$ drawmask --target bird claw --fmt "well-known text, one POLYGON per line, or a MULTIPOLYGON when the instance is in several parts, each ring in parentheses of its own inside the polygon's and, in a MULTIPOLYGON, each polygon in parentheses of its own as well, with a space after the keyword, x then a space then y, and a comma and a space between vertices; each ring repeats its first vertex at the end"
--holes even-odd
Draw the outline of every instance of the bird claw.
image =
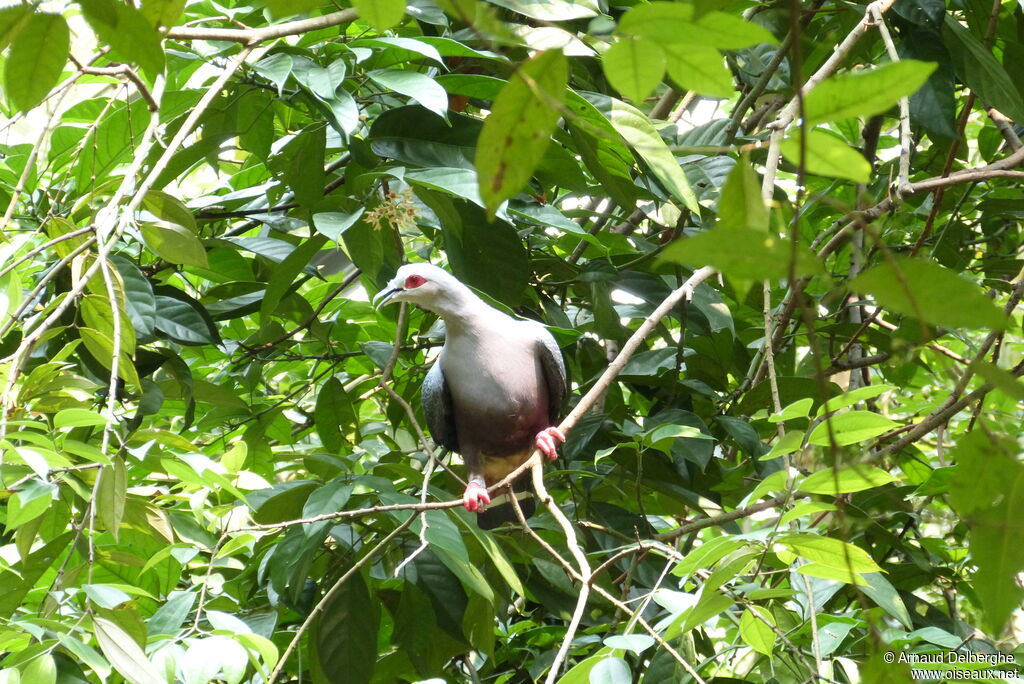
POLYGON ((548 427, 537 434, 535 441, 537 447, 552 460, 557 457, 557 446, 556 439, 560 442, 564 443, 566 439, 565 435, 561 430, 556 427, 548 427))
POLYGON ((491 503, 490 497, 485 487, 475 482, 470 482, 467 486, 463 496, 463 503, 467 511, 474 513, 479 513, 484 511, 486 505, 491 503))

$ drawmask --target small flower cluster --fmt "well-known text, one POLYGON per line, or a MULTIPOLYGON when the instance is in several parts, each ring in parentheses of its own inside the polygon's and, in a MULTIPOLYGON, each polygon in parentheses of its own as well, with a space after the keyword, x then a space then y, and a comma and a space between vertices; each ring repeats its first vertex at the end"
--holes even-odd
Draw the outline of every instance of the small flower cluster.
POLYGON ((384 201, 376 207, 366 212, 364 219, 377 230, 381 229, 385 222, 391 225, 400 231, 409 229, 414 226, 417 213, 413 192, 409 186, 399 192, 392 190, 387 191, 384 201))

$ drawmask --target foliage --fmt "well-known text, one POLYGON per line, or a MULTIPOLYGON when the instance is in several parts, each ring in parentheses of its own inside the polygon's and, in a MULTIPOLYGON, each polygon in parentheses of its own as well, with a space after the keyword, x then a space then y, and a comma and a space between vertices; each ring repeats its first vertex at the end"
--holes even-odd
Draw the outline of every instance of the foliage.
POLYGON ((1020 198, 1024 12, 1018 2, 877 1, 873 4, 563 0, 356 0, 351 8, 313 1, 86 0, 0 8, 5 123, 0 124, 0 478, 0 682, 483 681, 910 681, 906 664, 886 665, 879 654, 1019 651, 1022 416, 1020 198), (522 528, 483 532, 459 505, 462 465, 456 455, 435 468, 418 389, 443 337, 434 315, 373 309, 367 301, 404 260, 439 261, 496 304, 552 326, 573 380, 569 440, 542 480, 553 501, 522 528))

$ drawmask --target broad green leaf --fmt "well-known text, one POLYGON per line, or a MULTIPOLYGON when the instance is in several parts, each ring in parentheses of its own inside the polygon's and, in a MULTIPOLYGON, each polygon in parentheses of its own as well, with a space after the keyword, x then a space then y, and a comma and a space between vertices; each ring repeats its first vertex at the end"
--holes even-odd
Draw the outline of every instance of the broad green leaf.
POLYGON ((49 508, 57 491, 55 486, 39 479, 33 478, 19 487, 17 491, 9 500, 6 519, 4 524, 7 530, 12 530, 36 518, 46 512, 49 508))
POLYGON ((249 65, 255 72, 263 76, 269 80, 277 87, 279 96, 282 92, 284 86, 293 70, 294 63, 291 55, 282 52, 278 52, 264 57, 254 64, 249 65))
MULTIPOLYGON (((82 327, 77 330, 86 348, 95 359, 106 368, 110 369, 112 365, 114 346, 112 338, 104 333, 94 329, 82 327)), ((131 358, 124 350, 119 353, 118 370, 118 376, 136 388, 141 388, 141 382, 134 364, 131 358)))
POLYGON ((768 421, 772 423, 777 423, 795 419, 808 417, 809 413, 814 401, 813 398, 805 397, 783 408, 781 412, 769 416, 768 421))
POLYGON ((839 138, 823 130, 817 129, 808 131, 805 146, 799 130, 782 141, 781 150, 784 157, 791 163, 799 167, 802 162, 805 170, 809 174, 853 180, 858 183, 866 183, 870 180, 871 166, 861 153, 852 148, 839 138))
POLYGON ((852 411, 829 417, 812 431, 808 439, 808 443, 821 446, 829 446, 833 437, 837 445, 844 446, 869 440, 885 433, 899 426, 898 423, 876 413, 868 411, 852 411))
POLYGON ((313 623, 311 639, 315 647, 315 657, 313 665, 314 677, 322 681, 343 681, 355 684, 368 684, 371 680, 377 661, 377 642, 380 617, 380 604, 370 592, 362 573, 356 572, 330 597, 313 623))
POLYGON ((144 196, 142 206, 159 219, 171 223, 184 227, 193 233, 197 233, 199 229, 192 211, 188 209, 182 201, 164 191, 151 190, 144 196))
POLYGON ((94 503, 98 517, 104 528, 113 535, 115 539, 119 539, 119 532, 124 515, 126 499, 127 479, 127 472, 121 458, 113 458, 112 465, 102 468, 99 473, 98 495, 94 503))
POLYGON ((52 655, 48 653, 44 653, 35 657, 25 668, 22 672, 22 681, 33 684, 55 684, 57 680, 57 667, 52 655))
POLYGON ((636 103, 640 103, 660 84, 665 68, 665 57, 660 47, 653 42, 636 39, 624 38, 613 44, 602 56, 602 62, 605 74, 611 84, 629 99, 636 103))
POLYGON ((673 43, 692 44, 725 50, 736 50, 760 43, 776 43, 775 38, 763 27, 719 11, 708 12, 698 17, 693 5, 689 3, 651 2, 633 6, 619 21, 617 32, 639 36, 661 43, 669 44, 673 43))
POLYGON ((122 627, 108 619, 98 616, 93 618, 94 631, 102 651, 117 672, 132 684, 165 684, 165 678, 156 669, 136 642, 122 627))
POLYGON ((655 644, 654 638, 646 634, 630 634, 626 635, 613 635, 605 638, 604 643, 613 649, 628 650, 638 655, 655 644))
POLYGON ((919 319, 929 324, 959 327, 1003 329, 1006 324, 1005 317, 993 301, 984 295, 975 283, 933 262, 919 259, 901 259, 894 264, 888 262, 878 265, 850 281, 850 290, 872 294, 882 306, 919 319))
POLYGON ((521 65, 498 95, 478 139, 476 161, 480 192, 489 216, 493 216, 502 202, 518 193, 527 184, 550 142, 550 136, 561 113, 560 109, 565 97, 567 61, 560 51, 547 51, 539 54, 521 65))
POLYGON ((261 302, 259 312, 262 330, 267 330, 280 304, 287 294, 297 288, 295 281, 301 272, 308 267, 312 259, 327 242, 326 236, 314 234, 296 247, 287 258, 275 266, 261 302))
POLYGON ((599 14, 600 10, 597 0, 492 0, 493 4, 503 7, 536 20, 554 22, 593 17, 599 14))
POLYGON ((33 15, 33 8, 29 5, 14 5, 0 9, 0 50, 5 49, 18 35, 28 23, 33 15))
POLYGON ((297 202, 306 207, 316 207, 322 199, 326 177, 324 173, 326 137, 326 129, 322 126, 314 126, 298 135, 286 148, 286 152, 282 160, 285 181, 291 189, 297 202))
POLYGON ((780 526, 784 526, 790 522, 806 516, 813 516, 817 517, 817 514, 827 511, 834 511, 838 508, 833 504, 822 502, 805 501, 797 504, 783 515, 780 521, 780 526))
POLYGON ((448 100, 446 90, 432 78, 422 73, 397 69, 381 69, 367 73, 369 78, 382 87, 410 97, 424 107, 443 118, 447 117, 448 100))
POLYGON ((163 71, 165 60, 160 34, 139 10, 128 4, 114 0, 78 0, 85 18, 101 42, 111 46, 111 53, 124 61, 139 65, 154 77, 163 71))
POLYGON ((881 486, 897 480, 893 475, 879 468, 867 466, 853 466, 836 472, 831 468, 825 468, 814 473, 798 484, 798 489, 807 493, 831 495, 861 491, 872 488, 881 486))
POLYGON ((812 563, 818 563, 824 566, 862 573, 877 572, 882 571, 865 550, 836 538, 805 534, 785 535, 776 540, 777 543, 787 547, 794 553, 812 563))
POLYGON ((807 125, 811 125, 853 117, 879 114, 894 106, 900 98, 913 94, 928 78, 935 68, 935 64, 909 60, 890 63, 869 70, 840 74, 827 79, 805 96, 803 108, 807 125))
POLYGON ((378 31, 382 32, 399 23, 404 16, 406 4, 405 0, 354 0, 353 5, 359 12, 359 16, 366 21, 378 31))
POLYGON ((145 223, 141 224, 141 233, 147 247, 160 257, 171 263, 205 268, 209 267, 205 248, 196 235, 183 226, 163 221, 145 223))
POLYGON ((588 684, 631 684, 633 680, 629 666, 623 659, 611 656, 607 656, 596 663, 589 673, 588 684))
POLYGON ((111 262, 120 276, 125 299, 125 311, 139 341, 144 341, 155 333, 156 303, 152 285, 135 264, 121 256, 116 255, 111 258, 111 262))
POLYGON ((718 228, 767 232, 769 227, 769 211, 762 198, 761 185, 745 156, 735 164, 730 172, 722 189, 718 204, 718 228))
POLYGON ((337 212, 331 212, 317 213, 312 216, 313 224, 317 231, 338 243, 341 234, 355 223, 364 213, 366 207, 361 207, 354 212, 349 213, 337 212))
POLYGON ((606 114, 615 130, 633 149, 636 154, 647 163, 653 173, 668 192, 695 213, 699 213, 700 209, 695 195, 680 165, 652 124, 650 119, 639 110, 619 100, 608 98, 606 102, 607 108, 606 114))
POLYGON ((885 384, 873 384, 850 391, 837 396, 828 398, 819 408, 815 415, 820 417, 829 412, 841 409, 894 390, 898 388, 891 385, 885 384))
POLYGON ((688 553, 684 559, 673 568, 672 574, 679 577, 687 576, 696 570, 708 568, 729 554, 746 545, 746 541, 730 536, 720 536, 702 544, 688 553))
POLYGON ((1024 596, 1018 581, 1019 572, 1024 571, 1024 546, 1020 542, 1020 522, 1024 517, 1024 466, 1019 461, 1019 447, 1014 437, 991 433, 987 430, 977 430, 964 436, 948 457, 957 464, 956 486, 951 489, 950 500, 959 519, 965 520, 969 528, 971 559, 977 566, 972 585, 980 600, 989 633, 1001 633, 1007 621, 1024 596))
POLYGON ((668 74, 679 86, 711 98, 726 99, 733 94, 733 82, 732 75, 726 66, 724 56, 715 48, 696 44, 678 43, 660 43, 664 53, 668 74))
POLYGON ((804 439, 804 435, 803 431, 789 430, 774 444, 769 452, 761 456, 759 460, 770 460, 793 453, 801 448, 804 439))
POLYGON ((345 393, 342 383, 335 377, 331 377, 321 386, 314 409, 314 416, 316 431, 324 448, 331 453, 340 453, 345 446, 347 436, 354 433, 358 426, 358 415, 350 397, 345 393))
POLYGON ((70 44, 70 34, 65 18, 60 15, 34 12, 14 39, 4 67, 4 92, 11 105, 18 110, 25 111, 31 110, 43 100, 57 82, 68 59, 70 44))
POLYGON ((177 24, 185 7, 186 0, 142 0, 140 9, 144 17, 154 26, 173 26, 177 24))
MULTIPOLYGON (((861 576, 867 584, 861 586, 861 591, 877 605, 882 608, 891 616, 895 618, 907 629, 911 629, 913 625, 911 617, 902 599, 897 591, 883 573, 865 573, 861 576)), ((960 642, 959 638, 953 637, 956 641, 951 647, 957 646, 960 642)))
MULTIPOLYGON (((661 260, 686 264, 695 268, 710 265, 731 277, 752 280, 771 280, 789 277, 792 249, 789 241, 760 230, 729 228, 723 229, 717 227, 694 236, 677 240, 661 253, 661 260)), ((796 261, 793 270, 796 276, 812 275, 823 272, 821 261, 802 245, 796 251, 796 261)))
POLYGON ((71 427, 90 426, 98 426, 107 424, 107 419, 94 410, 75 408, 70 408, 59 411, 54 417, 54 427, 58 429, 71 427))
POLYGON ((82 588, 92 601, 94 603, 103 608, 112 609, 132 599, 128 593, 113 585, 91 584, 85 584, 82 588))
POLYGON ((740 618, 739 627, 740 636, 746 644, 758 652, 770 656, 777 637, 772 628, 776 623, 773 615, 760 606, 752 605, 746 609, 740 618))
MULTIPOLYGON (((114 334, 114 316, 108 297, 104 295, 88 295, 83 298, 80 305, 80 313, 86 326, 102 332, 112 338, 114 334)), ((121 340, 121 348, 128 356, 133 356, 136 350, 136 339, 135 330, 127 316, 119 311, 119 332, 121 340)))
POLYGON ((1024 383, 1014 374, 984 360, 976 359, 970 366, 975 372, 998 390, 1019 401, 1024 401, 1024 383))
POLYGON ((867 585, 867 581, 856 571, 852 570, 848 567, 836 567, 819 563, 811 562, 800 565, 796 569, 797 572, 807 576, 836 581, 848 584, 863 586, 867 585))
POLYGON ((203 315, 200 309, 201 305, 194 301, 184 301, 170 296, 158 295, 155 298, 156 304, 155 327, 173 340, 181 344, 190 345, 215 344, 219 341, 216 330, 203 315))
POLYGON ((945 45, 949 51, 958 74, 972 91, 977 94, 984 103, 995 108, 1014 121, 1024 121, 1024 99, 1019 87, 995 57, 990 49, 985 47, 971 31, 960 24, 953 14, 946 14, 942 32, 945 45))

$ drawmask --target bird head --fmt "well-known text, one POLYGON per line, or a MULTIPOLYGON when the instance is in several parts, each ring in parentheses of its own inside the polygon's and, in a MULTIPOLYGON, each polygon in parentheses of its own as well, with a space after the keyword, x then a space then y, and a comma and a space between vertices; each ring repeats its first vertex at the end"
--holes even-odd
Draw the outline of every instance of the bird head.
POLYGON ((469 290, 452 275, 439 267, 427 263, 405 264, 399 268, 396 274, 374 298, 374 305, 377 309, 394 302, 409 302, 434 312, 445 313, 469 290))

